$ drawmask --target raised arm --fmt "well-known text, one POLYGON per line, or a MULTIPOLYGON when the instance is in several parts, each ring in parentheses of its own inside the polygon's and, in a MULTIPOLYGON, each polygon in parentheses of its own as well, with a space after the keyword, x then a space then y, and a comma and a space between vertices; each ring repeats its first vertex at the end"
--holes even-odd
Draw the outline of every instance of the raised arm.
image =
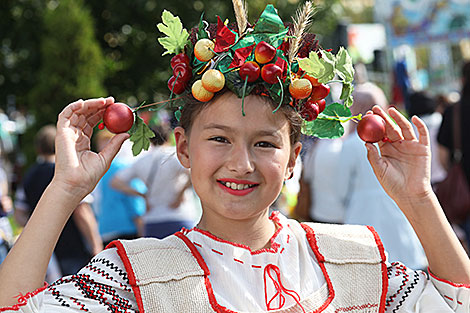
POLYGON ((423 121, 415 116, 411 119, 418 129, 419 138, 416 137, 410 122, 394 108, 388 110, 390 117, 381 109, 377 106, 373 108, 373 112, 382 116, 386 121, 386 135, 391 141, 379 142, 380 154, 374 145, 367 143, 368 157, 376 176, 386 192, 398 205, 410 222, 422 244, 428 259, 430 271, 438 277, 455 283, 470 284, 470 260, 447 220, 437 198, 432 190, 430 182, 430 165, 431 157, 429 133, 423 121), (395 120, 395 124, 391 118, 395 120))
POLYGON ((42 286, 50 257, 62 230, 66 222, 80 202, 96 185, 99 180, 104 174, 124 141, 128 138, 128 134, 116 135, 100 153, 95 153, 90 150, 90 140, 94 127, 102 118, 105 108, 114 102, 113 98, 102 99, 79 100, 68 105, 59 115, 57 124, 56 147, 56 162, 55 173, 52 181, 43 194, 25 228, 9 254, 0 267, 0 307, 8 306, 14 304, 18 295, 33 291, 42 286))

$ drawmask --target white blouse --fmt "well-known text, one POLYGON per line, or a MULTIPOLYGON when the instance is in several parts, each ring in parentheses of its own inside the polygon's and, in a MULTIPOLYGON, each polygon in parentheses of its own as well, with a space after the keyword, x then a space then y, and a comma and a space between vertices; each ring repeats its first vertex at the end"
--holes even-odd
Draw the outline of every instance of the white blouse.
MULTIPOLYGON (((277 225, 277 231, 271 239, 271 248, 252 252, 248 247, 222 240, 204 231, 194 228, 184 232, 197 248, 212 273, 211 277, 225 277, 211 282, 217 302, 229 309, 237 311, 264 312, 281 308, 287 308, 314 292, 324 288, 325 280, 313 254, 303 241, 297 240, 285 222, 285 217, 272 215, 272 219, 277 225)), ((137 304, 124 265, 115 248, 110 248, 95 256, 90 263, 75 275, 64 277, 51 284, 26 295, 19 295, 17 304, 8 308, 0 308, 0 312, 22 312, 26 313, 65 312, 138 312, 137 304)), ((420 271, 414 271, 397 262, 387 264, 389 283, 386 302, 386 312, 407 312, 411 313, 426 312, 462 312, 470 313, 470 286, 446 281, 420 271)))

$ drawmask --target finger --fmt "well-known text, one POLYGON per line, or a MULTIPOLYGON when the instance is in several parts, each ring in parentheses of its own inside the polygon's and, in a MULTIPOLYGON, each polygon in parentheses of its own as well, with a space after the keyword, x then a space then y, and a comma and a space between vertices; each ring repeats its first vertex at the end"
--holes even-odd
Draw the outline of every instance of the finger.
POLYGON ((399 111, 394 108, 391 108, 388 110, 390 115, 396 122, 401 129, 401 131, 405 140, 416 140, 416 135, 414 130, 411 124, 399 111))
POLYGON ((372 109, 374 113, 379 115, 385 120, 386 128, 386 137, 387 137, 392 141, 396 141, 403 140, 403 137, 401 132, 399 128, 395 123, 382 108, 376 105, 372 108, 372 109))
POLYGON ((107 168, 110 166, 111 162, 120 149, 124 141, 128 139, 131 136, 127 133, 122 133, 114 136, 112 138, 99 153, 99 155, 101 155, 104 160, 107 167, 107 168))
POLYGON ((382 177, 384 172, 385 172, 387 166, 386 164, 380 156, 379 152, 376 146, 370 143, 366 143, 365 145, 367 150, 367 157, 372 168, 377 178, 382 177))
POLYGON ((74 110, 75 113, 80 114, 88 115, 93 114, 106 106, 106 100, 103 98, 97 98, 95 99, 88 99, 83 102, 82 106, 79 107, 74 110))
POLYGON ((424 122, 418 117, 413 115, 412 120, 413 123, 417 128, 419 136, 419 141, 420 143, 425 145, 428 146, 430 145, 430 138, 428 129, 424 122))
POLYGON ((83 100, 81 99, 71 103, 64 108, 61 112, 58 117, 58 123, 63 121, 66 120, 70 119, 72 115, 73 115, 75 110, 82 105, 83 100))

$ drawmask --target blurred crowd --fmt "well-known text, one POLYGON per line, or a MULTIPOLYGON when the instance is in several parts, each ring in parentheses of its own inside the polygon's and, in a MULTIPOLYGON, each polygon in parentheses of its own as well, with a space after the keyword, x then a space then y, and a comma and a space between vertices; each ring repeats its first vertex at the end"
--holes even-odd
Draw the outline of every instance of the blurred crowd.
MULTIPOLYGON (((143 236, 162 238, 181 229, 195 226, 201 214, 200 204, 192 187, 188 170, 182 167, 176 157, 172 127, 171 113, 160 111, 148 122, 155 134, 150 150, 136 157, 132 157, 130 142, 126 142, 108 171, 93 192, 80 203, 63 232, 50 263, 47 280, 52 281, 58 277, 75 272, 93 256, 115 239, 135 239, 143 236)), ((368 162, 366 148, 356 132, 356 122, 350 121, 345 126, 345 135, 338 139, 323 139, 303 138, 303 150, 299 158, 292 178, 288 180, 272 208, 301 221, 371 225, 377 230, 382 239, 390 261, 400 261, 415 269, 427 269, 427 261, 419 240, 404 215, 379 184, 368 162)), ((368 80, 366 68, 359 64, 356 68, 354 103, 351 109, 353 115, 364 114, 376 104, 385 109, 392 105, 410 117, 416 115, 424 121, 429 130, 432 151, 431 178, 432 186, 436 188, 445 180, 452 163, 461 160, 467 180, 470 182, 470 62, 462 66, 462 88, 458 101, 448 101, 445 95, 435 95, 428 91, 411 91, 407 96, 406 105, 390 104, 381 88, 368 80), (454 137, 455 127, 454 111, 459 107, 460 129, 460 149, 456 150, 454 137)), ((36 162, 25 170, 19 181, 14 181, 13 168, 6 163, 5 152, 0 165, 0 263, 31 215, 38 200, 52 178, 54 170, 54 148, 55 126, 47 124, 35 136, 36 162)), ((470 243, 470 211, 465 216, 458 219, 448 218, 467 251, 470 243)), ((113 135, 105 130, 95 132, 93 144, 95 151, 99 151, 113 135)), ((0 133, 2 152, 14 143, 0 133)), ((339 102, 332 90, 330 102, 339 102)), ((2 125, 6 125, 5 118, 0 117, 2 125)))

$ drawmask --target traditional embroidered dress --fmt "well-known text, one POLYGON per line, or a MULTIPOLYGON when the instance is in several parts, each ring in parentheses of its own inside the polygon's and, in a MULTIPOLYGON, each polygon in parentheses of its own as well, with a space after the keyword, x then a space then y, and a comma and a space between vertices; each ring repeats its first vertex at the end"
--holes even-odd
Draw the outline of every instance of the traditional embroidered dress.
POLYGON ((470 312, 470 286, 450 283, 418 271, 411 270, 399 263, 387 264, 380 240, 373 229, 361 226, 350 226, 315 224, 302 225, 281 215, 274 214, 270 217, 277 227, 269 249, 251 251, 248 247, 225 241, 199 229, 184 230, 163 240, 151 239, 118 242, 98 255, 76 275, 63 278, 34 292, 20 297, 17 305, 0 310, 8 312, 160 312, 351 312, 470 312))

